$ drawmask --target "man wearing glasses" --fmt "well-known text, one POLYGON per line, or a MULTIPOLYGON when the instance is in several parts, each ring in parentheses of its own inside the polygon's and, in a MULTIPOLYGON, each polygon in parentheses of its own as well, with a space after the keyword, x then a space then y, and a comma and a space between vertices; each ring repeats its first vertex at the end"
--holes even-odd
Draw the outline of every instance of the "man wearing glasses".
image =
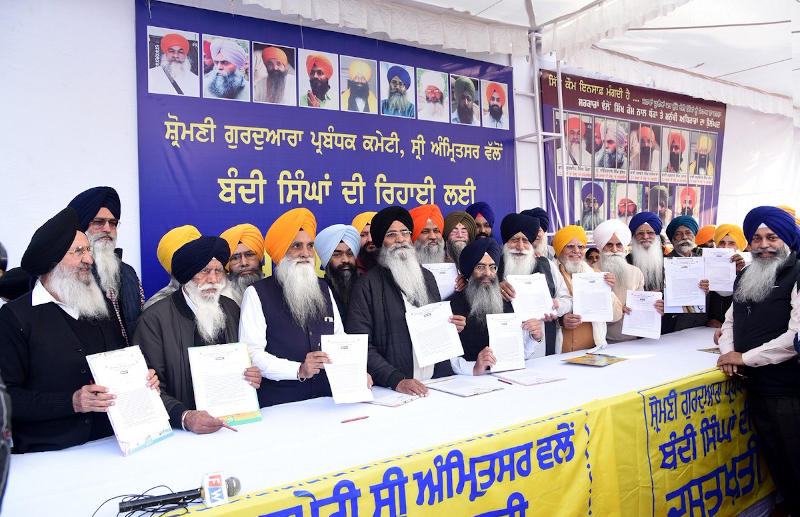
POLYGON ((228 272, 228 282, 222 294, 232 299, 240 305, 246 288, 264 277, 262 266, 264 258, 264 240, 258 228, 251 224, 239 224, 222 233, 220 237, 227 241, 231 249, 230 262, 226 265, 228 272))
POLYGON ((103 292, 111 303, 125 342, 128 343, 133 334, 136 323, 144 304, 144 295, 140 281, 134 269, 122 261, 122 250, 116 248, 117 232, 121 211, 120 198, 114 188, 104 186, 89 189, 77 195, 69 204, 78 215, 80 230, 85 233, 91 247, 93 260, 92 274, 103 292))

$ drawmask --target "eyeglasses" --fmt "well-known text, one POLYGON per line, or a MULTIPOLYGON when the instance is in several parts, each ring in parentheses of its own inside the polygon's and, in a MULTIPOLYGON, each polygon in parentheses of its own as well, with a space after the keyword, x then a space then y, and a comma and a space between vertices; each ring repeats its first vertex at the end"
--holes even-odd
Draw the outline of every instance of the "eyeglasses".
POLYGON ((207 276, 213 273, 220 276, 224 274, 225 272, 224 268, 220 267, 217 267, 213 268, 204 268, 197 273, 200 274, 204 276, 207 276))
POLYGON ((474 267, 474 271, 481 273, 486 272, 488 267, 488 271, 492 272, 496 272, 498 268, 497 268, 496 264, 492 264, 488 265, 479 263, 474 267))
POLYGON ((412 232, 407 229, 398 231, 394 230, 390 231, 385 234, 385 238, 391 240, 397 240, 401 235, 403 239, 404 238, 410 238, 412 232))
POLYGON ((118 219, 114 218, 95 218, 90 221, 89 225, 96 229, 101 229, 105 227, 106 223, 112 228, 117 228, 120 223, 118 219))
POLYGON ((585 246, 580 244, 568 244, 564 246, 564 249, 570 252, 578 251, 582 252, 585 250, 585 246))
POLYGON ((91 246, 80 246, 74 249, 75 250, 68 251, 68 254, 71 254, 78 258, 81 258, 84 254, 91 255, 91 250, 92 250, 91 246))
POLYGON ((239 262, 245 259, 249 260, 254 258, 258 255, 252 251, 248 250, 248 251, 241 253, 236 253, 230 256, 230 263, 239 262))
POLYGON ((398 89, 401 87, 405 87, 405 85, 402 81, 393 79, 389 84, 393 87, 398 89))

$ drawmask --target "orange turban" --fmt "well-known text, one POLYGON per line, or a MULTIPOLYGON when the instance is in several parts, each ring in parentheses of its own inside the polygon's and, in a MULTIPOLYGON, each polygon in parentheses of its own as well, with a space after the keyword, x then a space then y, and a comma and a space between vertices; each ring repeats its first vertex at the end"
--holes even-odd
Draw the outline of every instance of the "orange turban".
POLYGON ((366 62, 359 60, 353 60, 349 66, 348 71, 349 80, 353 80, 359 76, 363 77, 366 82, 369 82, 372 76, 372 68, 366 62))
POLYGON ((686 200, 691 200, 692 204, 696 204, 696 197, 697 195, 694 189, 690 187, 683 187, 680 192, 679 198, 682 202, 686 200))
POLYGON ((584 229, 580 226, 574 225, 569 225, 562 228, 555 233, 552 240, 552 245, 556 254, 559 255, 563 249, 573 238, 577 238, 584 246, 587 244, 587 236, 584 229))
POLYGON ((191 225, 185 225, 173 229, 167 232, 160 240, 157 247, 157 256, 160 263, 165 270, 171 275, 172 273, 171 268, 173 255, 177 250, 185 244, 201 237, 201 235, 197 228, 191 225))
POLYGON ((686 143, 685 138, 678 132, 671 132, 668 136, 668 146, 671 148, 674 144, 678 144, 680 147, 680 152, 683 153, 685 149, 686 143))
POLYGON ((567 127, 568 131, 577 131, 582 137, 583 129, 583 124, 578 117, 569 117, 567 123, 567 127))
POLYGON ((699 229, 696 235, 695 242, 699 245, 713 239, 715 235, 716 227, 713 225, 705 225, 699 229))
POLYGON ((267 253, 275 264, 278 264, 285 256, 292 242, 294 242, 298 232, 302 229, 311 235, 312 240, 316 237, 316 221, 314 216, 307 208, 295 208, 286 212, 277 219, 270 227, 265 237, 264 246, 267 253))
POLYGON ((258 256, 260 263, 264 257, 264 239, 258 228, 251 224, 241 224, 224 231, 220 236, 229 244, 231 256, 233 255, 237 247, 240 242, 246 246, 258 256))
POLYGON ((160 45, 163 52, 166 53, 170 48, 175 46, 179 46, 183 49, 185 54, 188 54, 190 45, 186 38, 178 34, 172 33, 164 35, 161 39, 160 45))
POLYGON ((500 102, 501 106, 504 106, 506 102, 506 95, 501 85, 495 82, 490 82, 487 87, 486 92, 486 98, 488 103, 495 91, 500 98, 500 102))
POLYGON ((412 234, 412 241, 416 241, 427 223, 429 219, 439 228, 440 232, 443 232, 444 226, 444 218, 438 206, 434 204, 429 204, 416 207, 410 210, 409 211, 413 221, 414 228, 412 234))
POLYGON ((281 49, 276 47, 270 46, 263 49, 261 53, 263 62, 266 64, 268 60, 273 59, 277 60, 281 62, 286 66, 288 66, 288 59, 286 53, 281 49))
POLYGON ((639 133, 640 139, 643 138, 647 138, 651 140, 654 140, 654 135, 653 131, 650 127, 646 126, 642 126, 640 129, 639 133))
POLYGON ((333 73, 333 67, 330 60, 326 57, 322 55, 318 54, 312 54, 307 56, 306 61, 306 66, 308 75, 310 76, 312 68, 316 67, 321 69, 327 78, 332 77, 333 73))
POLYGON ((366 211, 368 212, 363 212, 355 216, 351 223, 359 232, 359 233, 363 231, 366 225, 371 224, 372 219, 377 212, 373 211, 366 211))
POLYGON ((747 241, 744 236, 742 228, 740 226, 732 224, 721 224, 716 229, 714 233, 714 243, 718 246, 721 240, 728 234, 735 242, 739 250, 744 250, 747 245, 747 241))

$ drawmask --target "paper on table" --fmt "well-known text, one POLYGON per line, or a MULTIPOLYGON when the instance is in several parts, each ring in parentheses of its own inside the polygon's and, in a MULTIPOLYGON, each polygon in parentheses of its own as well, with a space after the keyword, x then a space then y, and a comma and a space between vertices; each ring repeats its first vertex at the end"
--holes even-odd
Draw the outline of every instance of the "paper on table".
POLYGON ((662 292, 627 290, 626 304, 631 310, 630 314, 625 314, 623 320, 622 333, 627 335, 658 339, 661 334, 661 316, 655 308, 654 303, 662 298, 662 292))
POLYGON ((526 386, 528 386, 565 380, 565 378, 548 377, 539 371, 531 369, 523 369, 521 370, 510 371, 491 374, 501 379, 502 379, 526 386))
POLYGON ((704 261, 706 277, 709 281, 709 290, 714 291, 724 291, 729 292, 733 291, 733 285, 736 278, 736 267, 735 262, 731 262, 731 258, 735 252, 732 248, 704 248, 702 255, 704 261))
POLYGON ((705 305, 705 292, 698 286, 699 282, 705 278, 705 270, 702 257, 676 257, 664 259, 665 277, 665 305, 674 306, 705 305))
POLYGON ((455 283, 458 273, 458 272, 454 263, 434 263, 430 264, 422 264, 423 267, 427 269, 433 274, 437 284, 441 299, 444 300, 450 296, 455 292, 455 283))
POLYGON ((489 345, 496 359, 496 364, 490 367, 492 372, 515 370, 525 368, 525 359, 523 339, 521 327, 521 321, 516 313, 506 313, 502 314, 486 314, 486 320, 489 339, 489 345))
POLYGON ((424 384, 431 389, 463 397, 467 397, 499 390, 503 388, 502 383, 498 383, 495 379, 490 376, 471 376, 457 375, 444 378, 425 381, 424 384))
POLYGON ((246 343, 230 343, 193 347, 188 348, 188 353, 195 397, 195 403, 198 410, 204 410, 214 417, 223 419, 229 426, 262 420, 255 387, 254 389, 244 378, 244 372, 251 364, 246 343))
POLYGON ((388 407, 398 407, 419 398, 419 396, 397 392, 391 389, 377 386, 373 386, 372 390, 373 394, 373 399, 367 403, 388 407))
POLYGON ((589 272, 585 273, 576 273, 572 275, 573 295, 573 302, 572 313, 580 315, 583 322, 609 322, 613 320, 613 305, 612 290, 604 278, 605 272, 589 272))
POLYGON ((415 308, 408 309, 405 315, 415 357, 419 366, 423 367, 456 357, 462 356, 464 352, 455 325, 448 320, 453 315, 449 302, 438 302, 415 308))
POLYGON ((553 300, 550 294, 545 277, 540 273, 535 273, 530 275, 509 275, 505 278, 512 286, 515 291, 515 297, 512 301, 512 305, 516 314, 524 321, 532 318, 541 319, 546 315, 554 313, 553 306, 553 300))
POLYGON ((124 456, 128 455, 152 444, 172 434, 169 418, 158 392, 147 387, 148 368, 138 345, 121 349, 86 356, 95 383, 108 389, 110 393, 116 395, 115 404, 108 408, 108 415, 117 440, 124 456))
POLYGON ((373 394, 367 386, 367 358, 368 338, 367 334, 341 334, 337 335, 321 335, 321 351, 327 354, 331 363, 325 365, 325 369, 335 404, 369 401, 373 400, 373 394))

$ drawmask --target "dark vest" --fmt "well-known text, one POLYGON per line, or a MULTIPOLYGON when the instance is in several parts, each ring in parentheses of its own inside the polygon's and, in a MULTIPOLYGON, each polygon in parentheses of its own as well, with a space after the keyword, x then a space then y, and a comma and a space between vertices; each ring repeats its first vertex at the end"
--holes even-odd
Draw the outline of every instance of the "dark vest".
MULTIPOLYGON (((552 264, 544 257, 537 257, 535 266, 532 273, 542 273, 545 277, 550 294, 554 299, 556 291, 555 285, 550 266, 552 264)), ((557 330, 556 319, 548 322, 543 322, 545 333, 546 356, 555 354, 555 343, 557 330)))
MULTIPOLYGON (((459 292, 455 292, 448 299, 451 305, 451 309, 454 315, 459 315, 467 317, 467 322, 465 327, 459 335, 464 352, 464 359, 468 361, 476 361, 478 355, 482 349, 489 345, 489 335, 484 316, 482 323, 473 317, 469 317, 471 306, 467 300, 465 292, 463 290, 459 292)), ((512 305, 504 300, 503 303, 503 313, 514 313, 512 305)))
MULTIPOLYGON (((323 279, 318 279, 319 287, 324 294, 326 307, 324 316, 308 323, 305 328, 301 328, 294 320, 284 298, 283 289, 272 275, 253 284, 255 290, 259 297, 267 326, 266 337, 266 351, 274 356, 303 363, 308 352, 320 350, 321 336, 334 333, 334 313, 327 286, 323 279)), ((324 370, 313 377, 302 382, 295 380, 285 380, 277 381, 264 378, 259 391, 259 402, 262 407, 332 395, 326 374, 324 370)))
MULTIPOLYGON (((747 352, 787 332, 791 309, 791 292, 800 277, 800 263, 797 259, 796 252, 792 252, 784 264, 779 268, 774 285, 768 296, 760 303, 745 303, 733 302, 733 317, 734 347, 737 352, 747 352)), ((748 389, 763 395, 777 395, 800 394, 800 364, 795 357, 781 363, 754 367, 745 368, 746 382, 748 389)), ((735 283, 734 290, 739 284, 740 274, 735 283)))

